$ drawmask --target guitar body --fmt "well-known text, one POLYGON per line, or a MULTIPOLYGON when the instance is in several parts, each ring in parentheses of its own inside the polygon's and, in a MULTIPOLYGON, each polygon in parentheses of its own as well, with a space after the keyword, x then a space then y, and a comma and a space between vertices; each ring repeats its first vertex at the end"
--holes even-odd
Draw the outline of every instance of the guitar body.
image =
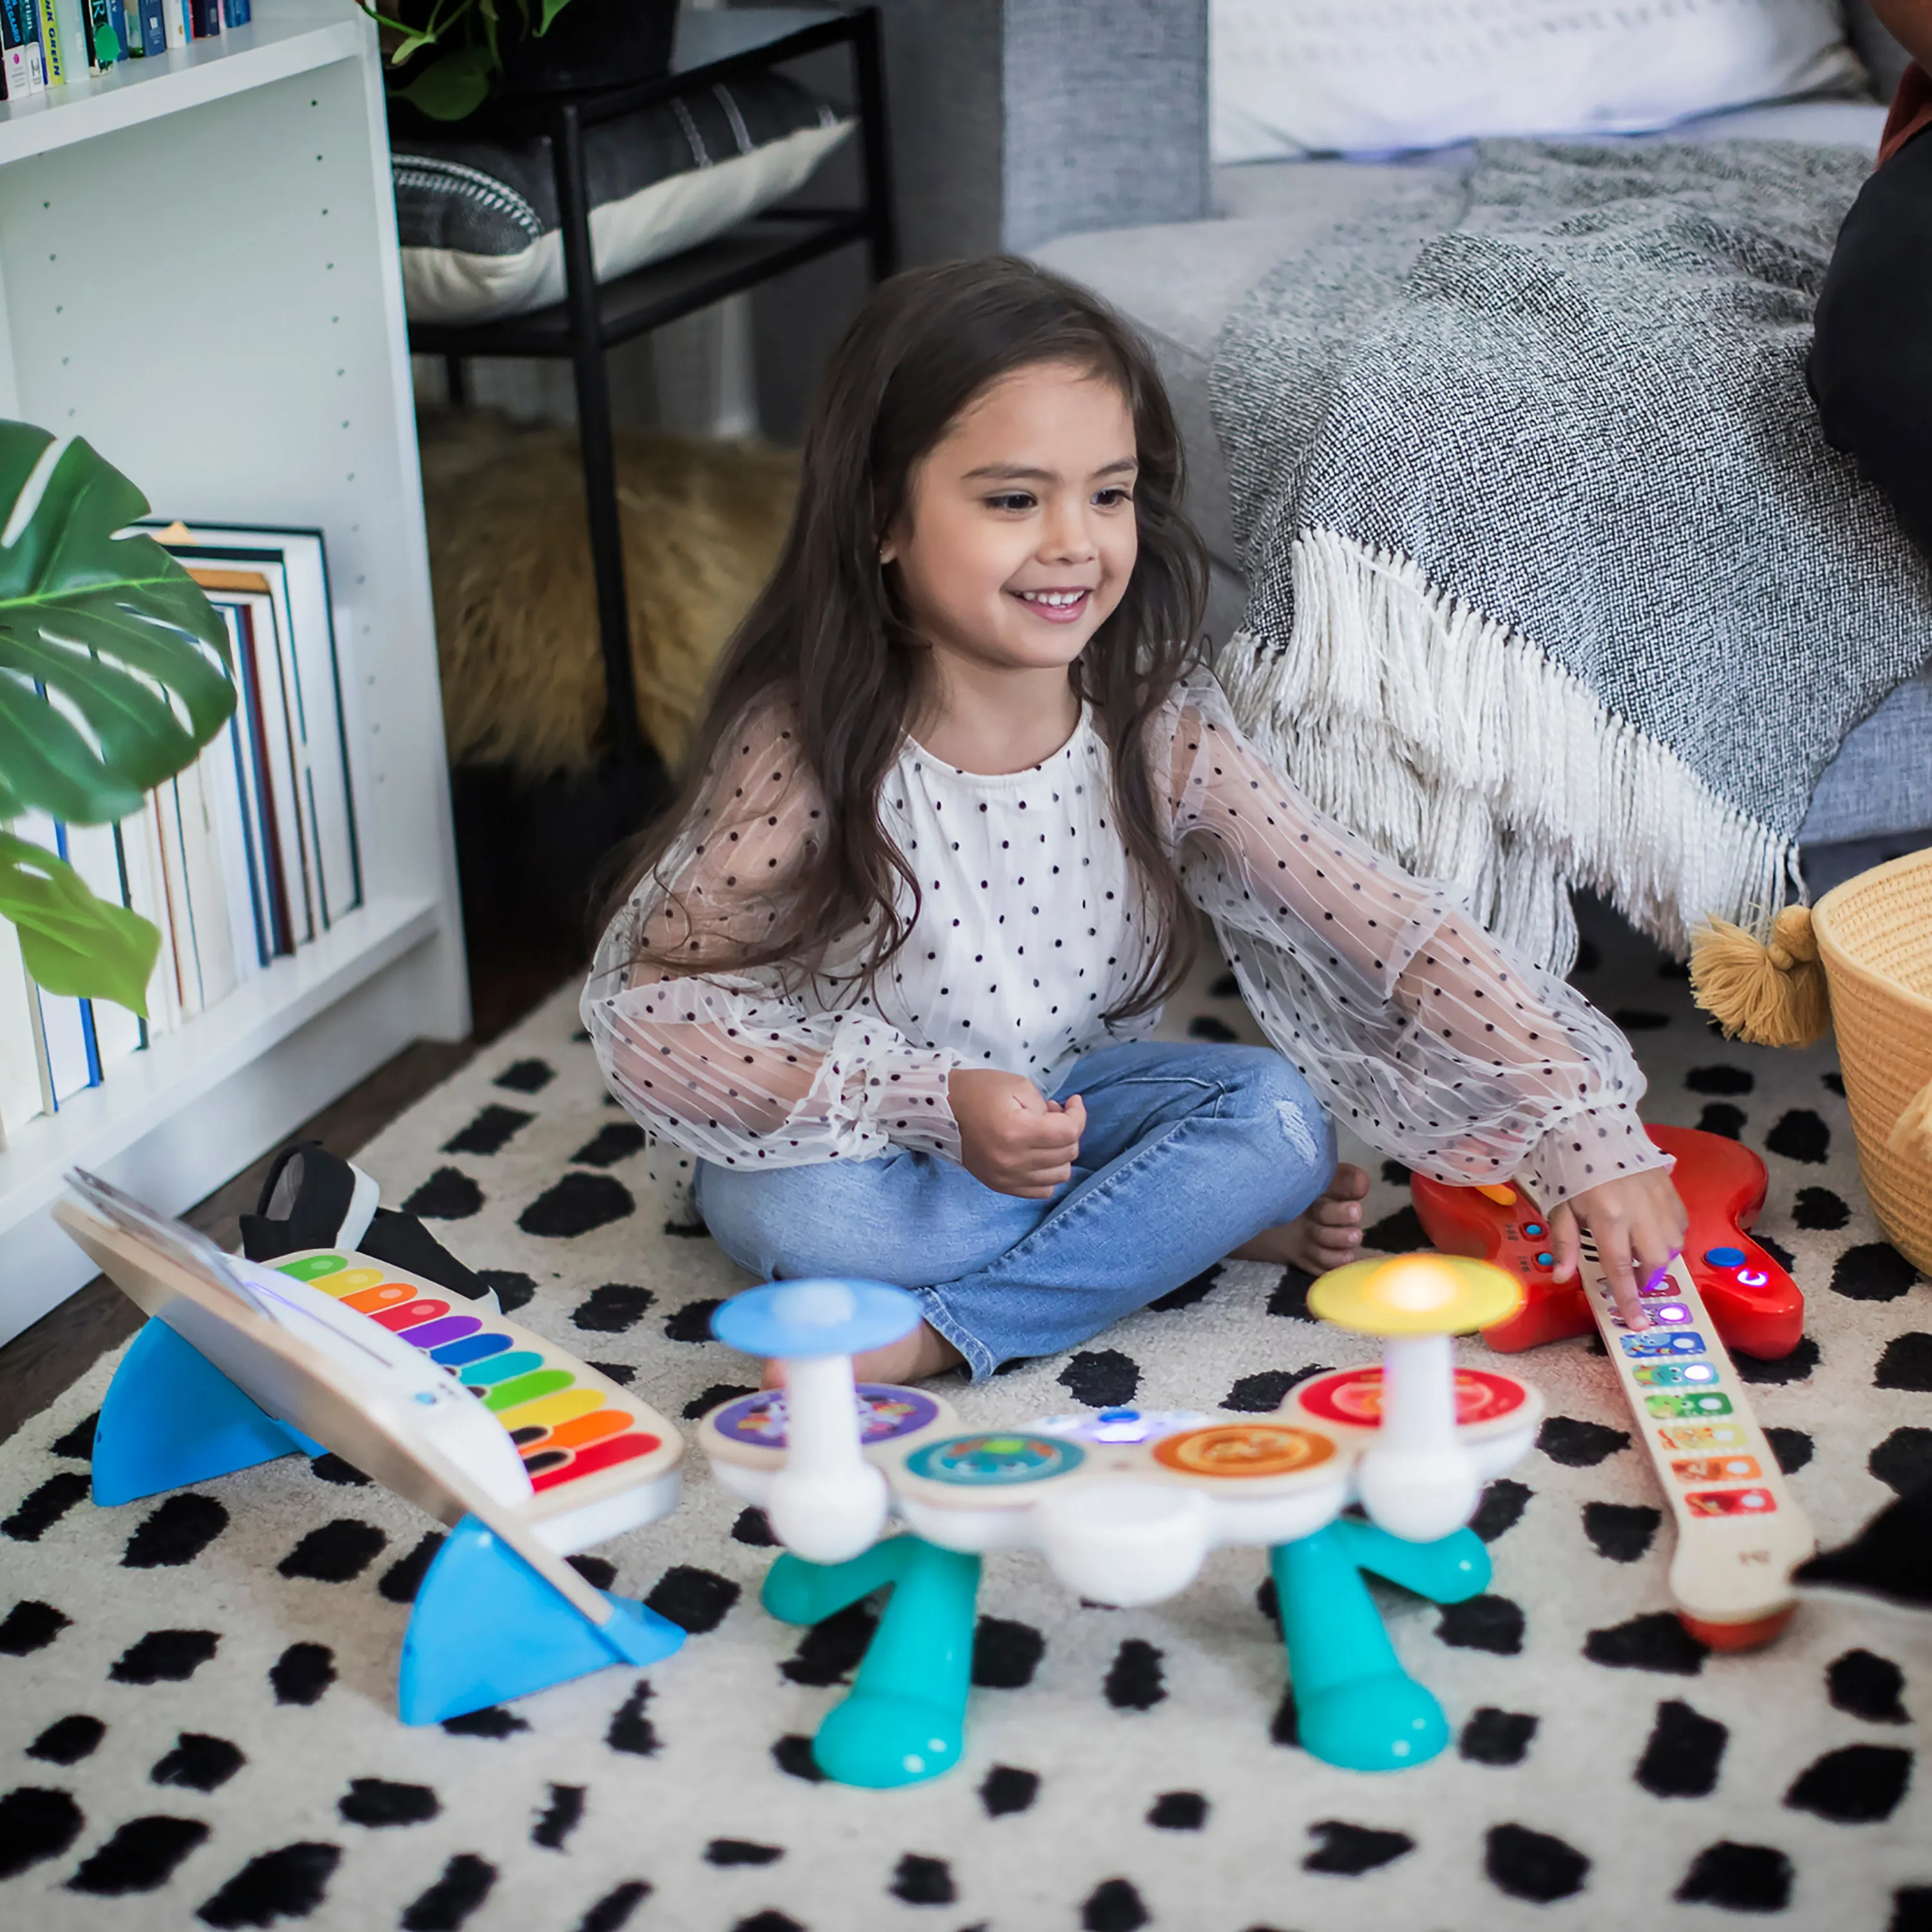
MULTIPOLYGON (((1790 1354, 1802 1337, 1804 1306, 1798 1288, 1781 1264, 1748 1234, 1766 1196, 1767 1172, 1761 1158, 1740 1142, 1698 1130, 1652 1126, 1646 1130, 1654 1143, 1676 1159, 1674 1180, 1690 1216, 1683 1258, 1720 1336, 1728 1348, 1762 1360, 1790 1354)), ((1518 1315, 1484 1332, 1486 1342, 1502 1352, 1516 1352, 1594 1330, 1597 1324, 1583 1290, 1574 1282, 1554 1281, 1555 1249, 1541 1214, 1513 1190, 1446 1185, 1418 1174, 1410 1182, 1415 1210, 1431 1241, 1442 1252, 1487 1260, 1518 1275, 1528 1294, 1518 1315)))

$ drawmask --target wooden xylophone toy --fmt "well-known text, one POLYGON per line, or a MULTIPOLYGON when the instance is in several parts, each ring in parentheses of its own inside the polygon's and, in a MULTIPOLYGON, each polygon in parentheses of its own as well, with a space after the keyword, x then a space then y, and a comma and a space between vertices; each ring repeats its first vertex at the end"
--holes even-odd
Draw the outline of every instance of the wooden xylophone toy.
POLYGON ((766 1576, 764 1605, 785 1622, 813 1624, 887 1585, 892 1592, 851 1694, 824 1720, 813 1744, 816 1762, 833 1780, 876 1788, 936 1777, 962 1752, 981 1557, 994 1550, 1032 1549, 1070 1590, 1106 1604, 1151 1604, 1188 1586, 1210 1547, 1252 1544, 1270 1550, 1303 1745, 1329 1762, 1363 1771, 1402 1768, 1434 1756, 1449 1737, 1440 1705, 1402 1670, 1362 1577, 1372 1573, 1443 1604, 1479 1594, 1491 1574, 1486 1550, 1466 1526, 1485 1480, 1512 1465, 1532 1443, 1543 1406, 1534 1389, 1510 1376, 1455 1370, 1448 1336, 1507 1314, 1522 1294, 1511 1278, 1481 1264, 1432 1257, 1350 1264, 1317 1283, 1310 1304, 1330 1320, 1385 1339, 1384 1366, 1332 1372, 1298 1386, 1274 1417, 1228 1423, 1197 1414, 1114 1409, 963 1433, 949 1404, 920 1389, 853 1382, 850 1356, 903 1335, 920 1317, 914 1298, 885 1284, 836 1280, 776 1284, 734 1296, 713 1317, 718 1338, 750 1354, 785 1361, 788 1386, 722 1404, 703 1418, 699 1438, 722 1484, 765 1510, 786 1550, 766 1576), (907 1533, 880 1538, 890 1515, 907 1533), (1359 1500, 1372 1521, 1342 1514, 1359 1500))
POLYGON ((1452 1187, 1416 1175, 1411 1191, 1424 1230, 1440 1249, 1495 1262, 1522 1279, 1532 1298, 1520 1314, 1484 1333, 1492 1347, 1516 1349, 1594 1329, 1599 1332, 1674 1520, 1676 1540, 1668 1580, 1678 1616, 1691 1634, 1714 1649, 1745 1649, 1772 1640, 1783 1630, 1794 1605, 1791 1573, 1816 1547, 1811 1525, 1791 1495, 1725 1345, 1769 1358, 1788 1354, 1802 1336, 1802 1298, 1783 1268, 1747 1234, 1766 1192, 1763 1162, 1738 1143, 1698 1130, 1651 1128, 1652 1139, 1676 1158, 1674 1178, 1690 1216, 1684 1253, 1640 1291, 1652 1325, 1636 1333, 1624 1328, 1593 1244, 1583 1238, 1580 1282, 1551 1280, 1554 1258, 1542 1210, 1520 1186, 1452 1187))
POLYGON ((593 1588, 563 1557, 673 1511, 680 1497, 682 1442, 664 1418, 584 1363, 484 1305, 465 1302, 415 1275, 353 1252, 308 1251, 262 1264, 224 1255, 202 1237, 87 1174, 68 1177, 81 1202, 56 1204, 60 1225, 149 1318, 116 1372, 97 1424, 93 1457, 94 1500, 108 1507, 296 1453, 332 1452, 452 1528, 418 1586, 402 1648, 398 1702, 406 1723, 438 1723, 616 1663, 645 1665, 676 1650, 685 1634, 645 1606, 593 1588))

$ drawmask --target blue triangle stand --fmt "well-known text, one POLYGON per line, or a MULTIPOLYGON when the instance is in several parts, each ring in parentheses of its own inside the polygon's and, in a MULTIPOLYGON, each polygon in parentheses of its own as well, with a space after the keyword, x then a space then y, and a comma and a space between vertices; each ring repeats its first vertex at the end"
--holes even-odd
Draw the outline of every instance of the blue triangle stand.
POLYGON ((448 1534, 423 1578, 404 1641, 398 1690, 400 1715, 412 1725, 440 1722, 543 1689, 618 1663, 644 1667, 673 1653, 685 1642, 686 1631, 644 1605, 604 1594, 615 1614, 602 1627, 592 1624, 520 1556, 474 1518, 465 1515, 448 1534))
POLYGON ((323 1446, 270 1416, 164 1322, 151 1318, 138 1334, 112 1379, 96 1426, 92 1455, 92 1495, 97 1505, 111 1506, 209 1479, 296 1452, 313 1457, 324 1454, 323 1446))

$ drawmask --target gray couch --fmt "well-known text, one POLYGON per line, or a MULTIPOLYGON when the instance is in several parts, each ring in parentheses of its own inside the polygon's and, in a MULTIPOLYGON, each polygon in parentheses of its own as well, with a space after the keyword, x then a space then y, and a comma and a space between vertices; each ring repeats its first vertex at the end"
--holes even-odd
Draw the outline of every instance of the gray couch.
MULTIPOLYGON (((1208 401, 1208 371, 1220 328, 1238 301, 1264 274, 1333 224, 1373 205, 1403 166, 1467 167, 1469 152, 1454 149, 1396 164, 1311 160, 1214 169, 1208 157, 1206 0, 883 0, 904 240, 914 262, 1009 248, 1025 253, 1102 293, 1137 323, 1154 346, 1180 418, 1192 466, 1191 505, 1214 560, 1208 634, 1220 642, 1237 624, 1245 595, 1208 401)), ((1850 853, 1819 849, 1880 842, 1901 850, 1932 841, 1932 669, 1896 691, 1851 736, 1816 787, 1802 834, 1814 888, 1850 868, 1850 853)), ((1736 110, 1675 130, 1680 138, 1755 137, 1844 142, 1874 150, 1885 109, 1873 101, 1814 100, 1736 110)), ((1859 0, 1849 0, 1847 25, 1886 98, 1905 58, 1859 0)))

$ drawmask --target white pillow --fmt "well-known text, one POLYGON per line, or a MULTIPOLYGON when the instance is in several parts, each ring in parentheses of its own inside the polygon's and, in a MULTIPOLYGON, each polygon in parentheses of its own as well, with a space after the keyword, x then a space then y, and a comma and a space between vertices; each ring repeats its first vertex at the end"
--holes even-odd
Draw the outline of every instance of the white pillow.
POLYGON ((1747 103, 1862 86, 1864 70, 1846 44, 1837 0, 1628 0, 1590 5, 1580 0, 1211 0, 1212 157, 1216 164, 1299 158, 1310 153, 1370 154, 1433 147, 1479 136, 1640 132, 1747 103))
MULTIPOLYGON (((800 186, 855 124, 846 118, 800 129, 742 154, 651 182, 626 196, 592 207, 589 220, 598 281, 608 281, 707 241, 778 201, 800 186)), ((499 254, 405 244, 400 250, 407 314, 411 320, 428 322, 467 322, 521 314, 562 301, 566 288, 560 230, 542 228, 536 213, 520 203, 530 244, 512 253, 499 254)), ((431 171, 472 176, 500 200, 506 192, 501 184, 453 163, 398 155, 394 166, 399 188, 431 171)))

